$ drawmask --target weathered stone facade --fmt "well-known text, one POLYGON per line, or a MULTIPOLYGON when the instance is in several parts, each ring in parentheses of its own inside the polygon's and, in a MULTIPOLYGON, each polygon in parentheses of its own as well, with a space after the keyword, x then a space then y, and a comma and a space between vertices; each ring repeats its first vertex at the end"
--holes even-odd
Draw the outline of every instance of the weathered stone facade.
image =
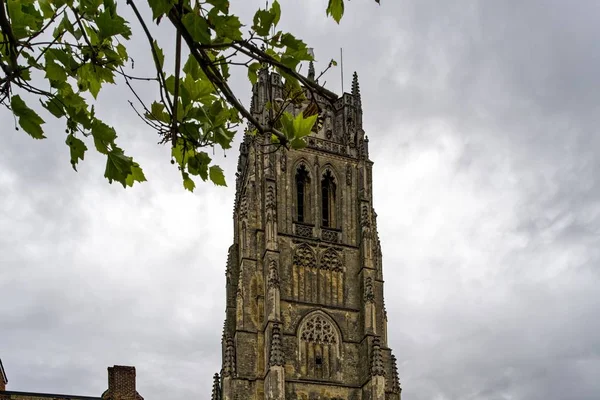
MULTIPOLYGON (((285 110, 296 115, 308 107, 320 106, 318 127, 308 138, 306 148, 301 150, 273 149, 269 137, 246 135, 240 149, 234 215, 234 242, 229 251, 226 274, 226 316, 223 333, 223 364, 219 375, 215 375, 212 399, 218 400, 274 399, 281 400, 399 400, 401 392, 395 358, 388 346, 387 323, 383 294, 382 260, 372 196, 372 162, 369 158, 368 140, 362 127, 362 107, 357 78, 355 73, 351 93, 323 98, 307 93, 308 100, 298 105, 287 105, 285 110)), ((251 112, 261 122, 273 117, 273 108, 265 105, 280 103, 284 88, 280 76, 263 68, 253 89, 251 112)))

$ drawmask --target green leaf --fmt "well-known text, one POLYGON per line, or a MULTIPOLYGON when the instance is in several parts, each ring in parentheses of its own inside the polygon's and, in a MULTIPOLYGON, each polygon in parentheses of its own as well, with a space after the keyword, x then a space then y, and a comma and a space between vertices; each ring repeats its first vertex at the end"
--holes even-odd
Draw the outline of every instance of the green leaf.
POLYGON ((281 130, 288 140, 292 140, 295 136, 294 131, 294 119, 293 115, 288 112, 284 112, 281 116, 279 121, 281 125, 281 130))
POLYGON ((117 136, 115 130, 100 120, 96 119, 92 124, 91 131, 97 151, 103 154, 108 154, 110 147, 112 147, 117 136))
POLYGON ((198 63, 194 56, 190 54, 185 64, 183 69, 184 73, 188 74, 195 80, 197 80, 204 76, 203 72, 200 68, 198 63))
POLYGON ((255 14, 253 20, 253 24, 252 29, 255 30, 258 35, 263 36, 268 36, 271 29, 276 27, 280 19, 281 13, 281 9, 279 3, 275 0, 270 9, 268 10, 258 10, 255 14))
POLYGON ((344 0, 329 0, 328 6, 326 12, 328 16, 331 15, 335 21, 339 24, 340 21, 344 13, 344 0))
POLYGON ((14 95, 11 99, 11 107, 14 114, 18 119, 19 125, 31 136, 36 139, 45 139, 41 125, 45 123, 43 119, 33 110, 26 105, 19 95, 14 95))
POLYGON ((224 174, 222 169, 218 166, 214 165, 210 167, 209 172, 210 180, 214 183, 219 186, 227 186, 225 180, 224 174))
POLYGON ((190 178, 189 174, 185 173, 183 173, 183 185, 185 189, 191 191, 189 192, 193 192, 195 187, 195 182, 190 178))
POLYGON ((138 164, 134 162, 131 168, 131 174, 127 176, 126 181, 127 186, 133 186, 134 182, 142 182, 146 181, 145 175, 144 174, 141 168, 138 164))
POLYGON ((111 13, 109 9, 105 9, 103 13, 101 13, 95 18, 95 22, 98 29, 99 40, 101 41, 110 37, 120 35, 127 39, 129 39, 131 35, 131 31, 126 20, 122 17, 116 14, 111 13))
POLYGON ((46 63, 45 69, 46 73, 45 77, 52 81, 67 81, 67 73, 65 68, 61 66, 53 60, 47 58, 46 63))
POLYGON ((49 0, 38 0, 38 4, 42 12, 44 18, 48 19, 51 18, 54 14, 54 10, 51 5, 49 0))
POLYGON ((120 149, 116 148, 107 153, 107 162, 105 172, 105 176, 109 181, 109 183, 116 181, 122 184, 124 187, 133 185, 134 181, 144 181, 145 178, 141 169, 138 164, 134 162, 132 158, 127 156, 120 149))
POLYGON ((65 114, 65 112, 63 106, 58 100, 51 98, 45 103, 40 100, 40 102, 45 109, 46 109, 51 113, 57 118, 62 118, 65 114))
POLYGON ((175 0, 148 0, 148 4, 149 4, 152 10, 153 15, 153 19, 155 20, 166 13, 168 13, 175 3, 175 0))
POLYGON ((294 120, 294 125, 295 137, 300 138, 306 136, 310 134, 315 123, 317 119, 318 115, 316 114, 306 118, 304 118, 302 111, 294 120))
POLYGON ((195 175, 199 175, 204 182, 208 179, 208 166, 211 160, 211 159, 206 152, 200 152, 189 158, 188 163, 188 170, 191 174, 195 175))
POLYGON ((256 62, 254 62, 248 66, 248 77, 250 81, 253 85, 256 84, 258 77, 258 70, 260 69, 261 65, 257 60, 256 62))
POLYGON ((145 116, 149 119, 159 121, 167 124, 170 123, 170 117, 168 113, 164 111, 166 109, 163 103, 153 102, 150 109, 150 113, 145 116))
POLYGON ((84 155, 87 148, 83 141, 79 139, 72 134, 67 135, 66 143, 70 149, 71 163, 74 170, 77 171, 76 166, 79 160, 84 160, 84 155))
POLYGON ((242 34, 240 29, 242 25, 238 17, 229 15, 216 15, 211 18, 211 21, 215 28, 215 32, 218 38, 225 38, 230 39, 235 41, 242 39, 242 34))
POLYGON ((182 23, 194 40, 204 44, 209 44, 211 40, 209 27, 205 19, 199 15, 192 13, 188 13, 182 17, 182 23))
POLYGON ((165 58, 163 50, 161 49, 156 40, 154 40, 153 45, 154 48, 156 52, 160 67, 162 70, 164 63, 164 58, 165 58))
POLYGON ((99 73, 102 69, 101 67, 90 64, 85 64, 77 70, 78 80, 78 84, 81 90, 89 90, 93 97, 96 98, 101 88, 102 83, 101 78, 99 73))

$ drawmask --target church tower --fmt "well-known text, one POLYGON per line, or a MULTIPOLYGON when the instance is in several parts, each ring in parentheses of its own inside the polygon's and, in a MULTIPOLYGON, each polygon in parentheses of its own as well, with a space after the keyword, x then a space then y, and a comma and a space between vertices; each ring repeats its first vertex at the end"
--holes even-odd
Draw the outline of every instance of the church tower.
POLYGON ((303 150, 279 149, 270 144, 271 137, 246 135, 240 147, 234 213, 234 242, 229 250, 226 273, 226 314, 222 342, 223 369, 214 378, 212 400, 317 400, 400 400, 400 387, 395 358, 388 346, 387 321, 383 295, 382 260, 372 196, 372 162, 369 158, 368 141, 362 126, 362 107, 357 74, 354 75, 351 93, 345 93, 340 97, 328 92, 326 98, 306 90, 306 99, 296 104, 288 104, 282 100, 285 90, 281 76, 266 69, 260 71, 252 94, 251 111, 258 121, 265 122, 274 115, 275 103, 293 115, 319 112, 318 121, 303 150))

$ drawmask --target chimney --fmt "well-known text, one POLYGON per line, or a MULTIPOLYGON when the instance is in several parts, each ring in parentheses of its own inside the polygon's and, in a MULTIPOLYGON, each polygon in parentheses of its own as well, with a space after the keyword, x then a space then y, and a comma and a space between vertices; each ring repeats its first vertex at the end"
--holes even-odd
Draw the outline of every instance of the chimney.
POLYGON ((103 394, 102 398, 105 400, 139 400, 143 398, 136 392, 136 372, 135 367, 125 366, 116 366, 108 367, 108 390, 103 394))
POLYGON ((6 390, 6 386, 8 382, 2 363, 1 358, 0 360, 0 391, 4 391, 6 390))

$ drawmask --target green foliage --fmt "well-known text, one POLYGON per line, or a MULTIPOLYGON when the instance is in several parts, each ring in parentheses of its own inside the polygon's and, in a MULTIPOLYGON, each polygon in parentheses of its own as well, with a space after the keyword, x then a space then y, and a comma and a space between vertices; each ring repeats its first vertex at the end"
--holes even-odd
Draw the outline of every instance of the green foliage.
MULTIPOLYGON (((205 147, 228 149, 241 123, 250 122, 258 132, 272 135, 274 146, 302 148, 317 118, 280 112, 269 125, 260 125, 240 103, 227 84, 234 67, 246 68, 247 77, 252 84, 256 83, 261 68, 270 68, 280 73, 285 81, 284 102, 297 104, 305 100, 303 84, 308 82, 296 72, 302 61, 312 60, 311 52, 302 40, 287 32, 275 31, 281 18, 281 5, 275 0, 266 8, 257 10, 247 29, 239 17, 230 13, 228 0, 130 0, 126 1, 106 0, 0 0, 0 103, 10 109, 21 129, 35 139, 45 139, 44 118, 39 113, 64 121, 71 166, 76 170, 90 147, 106 158, 105 176, 109 182, 119 182, 125 187, 147 180, 141 167, 117 145, 117 131, 96 115, 93 101, 100 97, 106 84, 126 84, 136 100, 135 111, 149 127, 159 134, 162 142, 171 146, 172 163, 179 169, 185 189, 192 191, 196 188, 195 177, 222 186, 227 185, 223 171, 207 154, 205 147), (136 44, 145 43, 155 72, 155 77, 133 76, 133 60, 129 59, 130 38, 138 37, 136 44), (145 103, 135 92, 135 85, 143 81, 158 87, 159 96, 145 103), (161 22, 171 24, 172 37, 153 37, 148 25, 161 22), (124 18, 120 7, 130 7, 136 17, 132 22, 124 18), (176 43, 174 59, 166 63, 163 48, 171 48, 176 43), (247 56, 247 63, 238 63, 233 54, 247 56), (182 68, 182 54, 188 54, 182 68), (147 21, 144 16, 152 13, 152 19, 147 21)), ((330 0, 326 12, 338 23, 344 12, 344 0, 330 0)), ((315 85, 311 90, 321 90, 315 85)))
POLYGON ((344 13, 344 0, 329 0, 329 1, 327 9, 327 15, 329 15, 338 23, 339 23, 344 13))

